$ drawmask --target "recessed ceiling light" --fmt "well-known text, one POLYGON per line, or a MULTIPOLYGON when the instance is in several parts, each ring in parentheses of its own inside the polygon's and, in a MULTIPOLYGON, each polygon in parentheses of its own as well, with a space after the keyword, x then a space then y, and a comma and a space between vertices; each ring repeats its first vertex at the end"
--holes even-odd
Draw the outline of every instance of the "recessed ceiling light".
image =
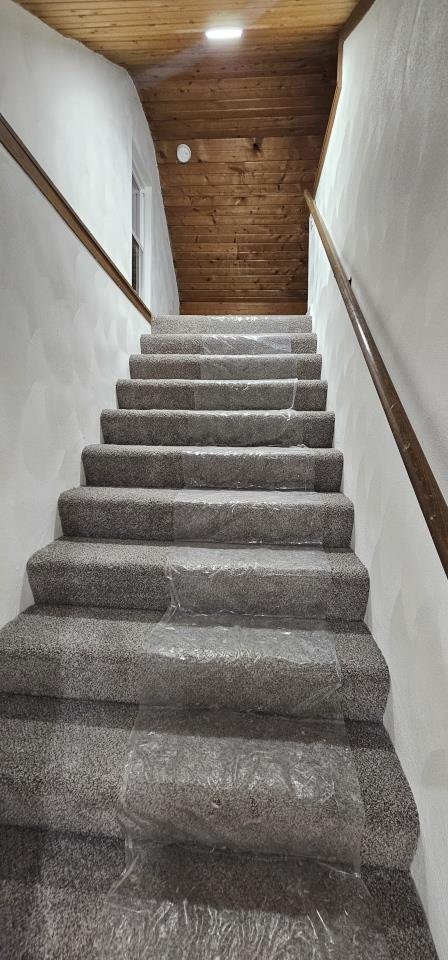
POLYGON ((234 27, 224 27, 222 28, 215 28, 206 30, 206 37, 210 40, 224 40, 237 39, 241 38, 243 32, 242 28, 234 27))

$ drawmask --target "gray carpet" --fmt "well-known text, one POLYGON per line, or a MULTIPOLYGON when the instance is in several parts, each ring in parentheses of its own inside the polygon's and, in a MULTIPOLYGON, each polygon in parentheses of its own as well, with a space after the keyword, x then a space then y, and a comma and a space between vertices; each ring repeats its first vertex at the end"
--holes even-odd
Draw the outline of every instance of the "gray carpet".
POLYGON ((0 834, 2 915, 0 953, 9 960, 435 960, 431 939, 409 873, 420 830, 413 796, 381 721, 390 683, 387 666, 363 622, 369 593, 369 573, 350 548, 355 510, 340 492, 343 456, 333 448, 334 414, 325 410, 327 393, 310 317, 155 317, 151 337, 142 337, 142 355, 130 359, 130 378, 117 383, 118 411, 103 411, 104 442, 82 452, 87 486, 61 494, 59 504, 63 537, 33 554, 27 568, 36 605, 0 630, 0 834), (123 828, 126 832, 127 872, 124 868, 123 828), (161 619, 169 603, 177 614, 161 619))
MULTIPOLYGON (((1 906, 1 957, 5 960, 101 960, 115 956, 129 960, 146 960, 151 954, 139 955, 141 931, 145 929, 144 917, 131 916, 126 908, 115 911, 108 906, 108 894, 124 868, 124 845, 118 841, 4 827, 0 831, 1 906)), ((371 869, 363 871, 363 880, 372 897, 392 960, 437 960, 423 914, 409 874, 395 870, 371 869)), ((171 903, 196 902, 201 898, 204 904, 217 910, 229 909, 229 899, 224 900, 222 873, 219 884, 201 864, 189 857, 179 863, 179 858, 175 858, 176 871, 172 874, 168 856, 165 871, 157 878, 160 898, 171 903)), ((267 892, 262 883, 251 884, 252 908, 257 909, 254 897, 263 898, 263 909, 268 899, 270 910, 281 910, 289 922, 294 911, 290 893, 287 905, 279 899, 278 877, 276 887, 267 892)), ((180 944, 172 944, 163 951, 159 940, 159 949, 151 960, 186 960, 180 944)), ((255 956, 259 960, 272 960, 278 956, 303 960, 310 955, 296 947, 292 953, 241 954, 240 960, 255 956)), ((247 865, 238 883, 232 872, 232 905, 241 899, 248 875, 247 865)), ((375 960, 383 960, 381 936, 377 924, 371 921, 375 960)), ((289 879, 288 889, 294 891, 296 869, 292 863, 290 872, 287 864, 283 872, 289 879)), ((355 908, 370 912, 372 905, 360 903, 357 897, 352 903, 352 916, 356 918, 355 908)), ((347 956, 332 952, 331 960, 348 960, 347 956)), ((199 957, 201 931, 197 930, 197 941, 199 957)))

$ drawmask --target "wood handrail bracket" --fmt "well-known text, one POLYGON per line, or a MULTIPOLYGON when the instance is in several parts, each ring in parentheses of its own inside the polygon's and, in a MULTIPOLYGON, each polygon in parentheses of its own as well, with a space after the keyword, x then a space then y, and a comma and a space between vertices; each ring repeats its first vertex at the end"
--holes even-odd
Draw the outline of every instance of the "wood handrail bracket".
POLYGON ((71 230, 133 305, 147 321, 151 323, 151 312, 134 290, 131 285, 61 193, 39 164, 6 120, 0 113, 0 143, 18 164, 53 207, 71 230))
POLYGON ((355 333, 397 445, 444 569, 448 577, 448 506, 422 449, 374 340, 326 226, 309 191, 305 191, 305 199, 317 229, 348 313, 355 333))

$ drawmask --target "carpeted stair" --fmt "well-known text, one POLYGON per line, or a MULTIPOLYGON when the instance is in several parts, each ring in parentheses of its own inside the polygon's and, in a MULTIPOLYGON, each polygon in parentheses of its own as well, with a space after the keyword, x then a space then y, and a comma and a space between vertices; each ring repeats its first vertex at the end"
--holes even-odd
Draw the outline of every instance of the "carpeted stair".
POLYGON ((368 573, 350 548, 354 507, 340 491, 343 455, 332 447, 334 418, 326 409, 326 384, 320 380, 321 362, 309 317, 179 317, 155 317, 152 334, 141 338, 141 355, 130 358, 130 379, 117 383, 118 409, 102 412, 103 443, 83 450, 86 486, 63 493, 58 501, 63 537, 31 556, 27 572, 36 603, 0 632, 0 825, 5 957, 140 960, 324 960, 434 960, 435 952, 409 873, 418 838, 418 820, 412 796, 381 719, 390 686, 386 664, 363 621, 368 597, 368 573), (122 827, 139 862, 139 884, 124 885, 130 912, 106 896, 123 868, 122 827), (174 596, 179 608, 171 618, 161 618, 174 596), (364 886, 352 870, 359 853, 364 886))

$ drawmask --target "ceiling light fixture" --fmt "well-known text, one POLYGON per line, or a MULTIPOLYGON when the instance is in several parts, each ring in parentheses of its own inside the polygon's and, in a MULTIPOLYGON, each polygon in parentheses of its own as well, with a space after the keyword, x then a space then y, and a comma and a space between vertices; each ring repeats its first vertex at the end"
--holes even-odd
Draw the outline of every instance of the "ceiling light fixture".
POLYGON ((221 28, 215 28, 206 30, 206 37, 210 40, 224 40, 237 39, 241 38, 243 32, 242 28, 236 27, 223 27, 221 28))
POLYGON ((177 148, 177 157, 180 163, 188 163, 191 158, 191 151, 190 147, 186 144, 179 144, 177 148))

